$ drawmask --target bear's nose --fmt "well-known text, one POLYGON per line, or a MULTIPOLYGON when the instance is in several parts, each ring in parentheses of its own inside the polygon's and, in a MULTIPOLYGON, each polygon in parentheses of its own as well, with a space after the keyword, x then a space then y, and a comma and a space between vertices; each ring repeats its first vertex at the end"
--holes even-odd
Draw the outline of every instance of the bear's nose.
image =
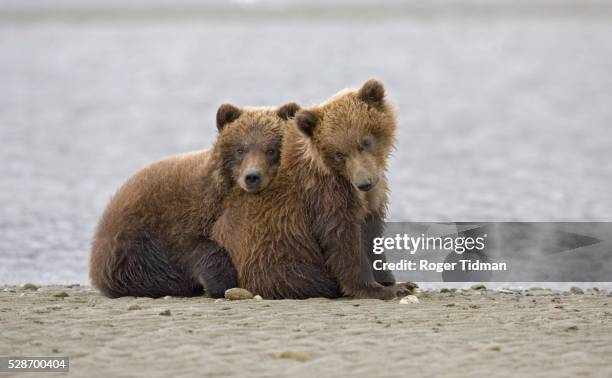
POLYGON ((357 188, 362 191, 366 192, 372 189, 374 185, 371 179, 368 178, 363 180, 357 184, 357 188))
POLYGON ((246 173, 245 178, 245 183, 248 188, 251 189, 258 187, 261 181, 261 173, 257 171, 250 171, 246 173))

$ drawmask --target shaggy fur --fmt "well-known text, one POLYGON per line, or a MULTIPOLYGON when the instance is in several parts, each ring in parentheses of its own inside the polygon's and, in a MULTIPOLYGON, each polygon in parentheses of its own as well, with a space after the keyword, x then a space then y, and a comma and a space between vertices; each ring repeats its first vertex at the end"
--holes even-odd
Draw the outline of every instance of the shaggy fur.
POLYGON ((167 295, 180 296, 202 295, 204 289, 212 297, 223 296, 225 289, 237 286, 236 272, 224 249, 209 239, 212 226, 220 214, 223 199, 238 183, 242 190, 256 192, 264 188, 274 177, 280 161, 280 148, 287 121, 299 107, 291 103, 277 109, 238 108, 232 105, 222 105, 217 112, 218 139, 212 149, 175 156, 155 163, 134 174, 111 199, 98 224, 91 250, 90 275, 93 285, 109 297, 132 296, 158 297, 167 295), (247 182, 245 177, 254 172, 260 175, 257 182, 247 182))
POLYGON ((381 233, 387 204, 386 162, 393 144, 396 125, 393 109, 384 98, 384 88, 380 82, 371 79, 358 90, 341 92, 322 105, 297 112, 295 123, 286 130, 280 167, 275 181, 257 196, 234 190, 226 199, 225 210, 213 228, 213 239, 226 248, 237 270, 239 285, 267 298, 279 298, 336 297, 344 295, 362 298, 388 299, 407 294, 413 288, 413 284, 395 284, 391 274, 373 277, 370 254, 366 253, 373 237, 381 233), (390 284, 382 285, 374 279, 390 284))

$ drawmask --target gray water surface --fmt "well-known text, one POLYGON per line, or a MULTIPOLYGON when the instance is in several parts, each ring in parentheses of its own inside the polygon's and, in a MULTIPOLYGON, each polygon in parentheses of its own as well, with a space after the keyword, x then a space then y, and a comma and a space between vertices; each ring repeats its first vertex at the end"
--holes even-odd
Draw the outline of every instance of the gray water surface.
POLYGON ((216 136, 214 117, 220 103, 272 105, 294 100, 306 106, 323 100, 344 87, 355 87, 371 76, 385 81, 389 99, 397 105, 399 124, 397 145, 388 174, 392 189, 389 219, 416 221, 612 221, 612 16, 596 10, 548 16, 545 10, 489 13, 461 11, 461 1, 451 13, 371 12, 358 10, 326 14, 324 3, 313 11, 270 18, 260 3, 251 3, 256 12, 235 18, 223 5, 201 9, 199 18, 188 11, 141 17, 137 11, 90 12, 86 14, 46 11, 30 17, 14 11, 15 1, 0 4, 0 283, 87 283, 88 246, 97 220, 111 194, 134 170, 165 156, 210 146, 216 136))

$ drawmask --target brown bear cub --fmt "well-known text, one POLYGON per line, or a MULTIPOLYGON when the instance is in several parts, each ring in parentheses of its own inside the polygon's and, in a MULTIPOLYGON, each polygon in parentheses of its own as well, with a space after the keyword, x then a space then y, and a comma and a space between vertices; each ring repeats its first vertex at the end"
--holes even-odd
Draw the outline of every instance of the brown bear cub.
POLYGON ((359 90, 341 92, 320 106, 298 112, 293 124, 288 127, 283 142, 283 149, 278 175, 272 184, 256 196, 248 196, 235 190, 226 198, 224 211, 213 228, 213 239, 226 248, 237 270, 240 286, 268 298, 338 297, 344 295, 360 298, 388 299, 407 294, 414 288, 414 284, 395 284, 392 274, 374 277, 371 262, 373 257, 368 245, 374 236, 381 233, 387 205, 387 185, 385 174, 387 159, 393 146, 396 124, 394 111, 385 98, 383 85, 375 80, 369 80, 359 90))
POLYGON ((98 224, 91 250, 90 275, 93 285, 109 297, 132 296, 158 297, 167 295, 180 296, 202 295, 204 291, 213 298, 223 296, 226 289, 237 286, 236 272, 225 250, 209 239, 212 227, 221 212, 224 197, 237 187, 246 192, 258 192, 267 186, 275 176, 280 162, 280 149, 287 122, 299 108, 295 103, 289 103, 277 109, 240 108, 225 104, 218 109, 217 118, 218 138, 212 149, 174 156, 155 163, 134 174, 111 199, 98 224))

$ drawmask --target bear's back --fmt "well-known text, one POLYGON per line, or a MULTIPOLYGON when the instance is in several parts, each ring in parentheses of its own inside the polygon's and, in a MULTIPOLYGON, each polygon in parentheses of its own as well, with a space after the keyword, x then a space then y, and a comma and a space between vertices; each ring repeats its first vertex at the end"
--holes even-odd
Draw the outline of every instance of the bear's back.
POLYGON ((209 169, 211 154, 211 150, 203 150, 190 153, 171 156, 151 164, 133 174, 112 197, 99 222, 94 240, 104 237, 112 237, 123 230, 142 229, 156 238, 172 240, 173 235, 187 234, 191 228, 202 223, 198 218, 207 214, 202 214, 203 209, 218 207, 214 198, 207 199, 204 195, 211 187, 216 186, 206 174, 209 169))

